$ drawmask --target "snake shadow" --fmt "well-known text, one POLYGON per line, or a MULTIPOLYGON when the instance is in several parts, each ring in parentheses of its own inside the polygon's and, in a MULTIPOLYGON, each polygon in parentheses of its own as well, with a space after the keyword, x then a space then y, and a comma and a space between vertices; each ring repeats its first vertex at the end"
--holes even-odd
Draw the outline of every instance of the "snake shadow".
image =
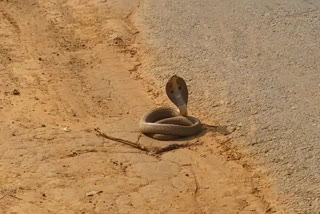
POLYGON ((220 126, 216 126, 202 123, 202 131, 196 135, 188 137, 183 138, 179 138, 172 141, 186 141, 196 139, 206 135, 206 134, 210 132, 222 134, 220 135, 228 135, 232 133, 232 132, 229 131, 227 126, 224 125, 220 126))

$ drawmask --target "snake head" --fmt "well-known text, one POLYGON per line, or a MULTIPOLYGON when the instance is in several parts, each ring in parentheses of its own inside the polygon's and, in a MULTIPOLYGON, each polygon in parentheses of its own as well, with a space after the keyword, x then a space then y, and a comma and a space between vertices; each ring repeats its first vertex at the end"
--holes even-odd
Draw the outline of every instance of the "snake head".
POLYGON ((188 95, 188 91, 187 86, 184 80, 180 77, 176 75, 173 75, 169 80, 166 85, 166 91, 167 95, 172 102, 178 107, 182 116, 187 116, 187 111, 188 95))

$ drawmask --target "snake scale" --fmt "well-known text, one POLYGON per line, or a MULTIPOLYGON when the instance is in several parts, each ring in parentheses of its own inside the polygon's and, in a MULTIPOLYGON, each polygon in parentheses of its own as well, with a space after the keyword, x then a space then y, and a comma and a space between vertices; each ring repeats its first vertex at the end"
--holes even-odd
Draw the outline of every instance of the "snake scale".
POLYGON ((169 80, 166 85, 166 93, 170 100, 178 107, 179 112, 172 108, 162 107, 154 109, 145 114, 142 118, 139 125, 140 131, 146 135, 155 139, 160 140, 173 140, 179 138, 191 136, 198 134, 202 129, 201 123, 199 119, 189 116, 188 115, 187 107, 188 99, 188 91, 187 86, 184 80, 180 77, 173 75, 169 80))

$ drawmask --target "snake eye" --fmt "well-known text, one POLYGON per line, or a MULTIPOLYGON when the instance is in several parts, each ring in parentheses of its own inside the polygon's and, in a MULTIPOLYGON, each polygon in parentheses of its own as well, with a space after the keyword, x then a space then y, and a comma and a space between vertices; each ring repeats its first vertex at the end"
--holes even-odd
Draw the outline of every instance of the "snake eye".
POLYGON ((178 89, 181 90, 181 86, 178 86, 178 89))
POLYGON ((175 92, 172 90, 169 92, 173 94, 175 92))

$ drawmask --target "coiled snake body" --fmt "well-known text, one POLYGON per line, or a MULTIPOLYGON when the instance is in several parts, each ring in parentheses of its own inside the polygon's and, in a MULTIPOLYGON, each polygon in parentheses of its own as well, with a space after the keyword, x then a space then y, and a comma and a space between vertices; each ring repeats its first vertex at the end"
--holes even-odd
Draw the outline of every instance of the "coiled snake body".
POLYGON ((145 114, 141 120, 139 126, 141 132, 155 139, 160 140, 171 140, 183 137, 193 136, 200 132, 202 129, 199 119, 189 116, 187 111, 188 93, 187 85, 183 79, 175 75, 169 79, 166 85, 166 91, 167 95, 172 102, 179 108, 179 112, 172 108, 168 108, 164 107, 154 109, 145 114))

